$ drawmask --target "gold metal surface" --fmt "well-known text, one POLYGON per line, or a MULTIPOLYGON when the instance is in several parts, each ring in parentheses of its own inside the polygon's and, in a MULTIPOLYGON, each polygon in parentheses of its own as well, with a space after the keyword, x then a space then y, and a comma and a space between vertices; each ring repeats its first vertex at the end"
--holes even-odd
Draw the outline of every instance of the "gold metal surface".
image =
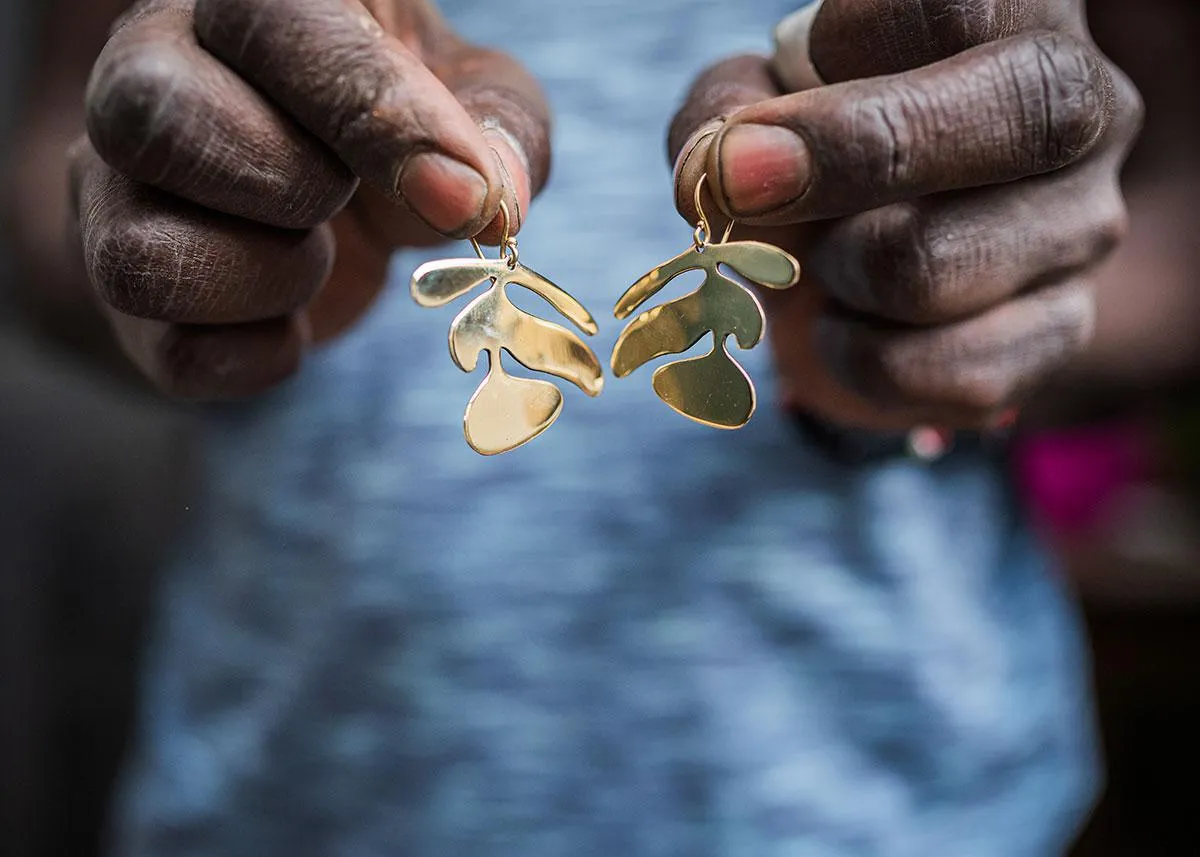
POLYGON ((754 241, 728 241, 733 226, 731 222, 719 243, 710 243, 711 228, 700 202, 703 177, 696 190, 696 206, 701 218, 694 232, 694 247, 641 277, 618 301, 613 314, 623 320, 675 278, 688 271, 702 270, 706 277, 697 291, 639 314, 619 336, 610 363, 617 378, 625 377, 647 362, 668 354, 684 354, 710 332, 713 336, 713 349, 704 356, 663 365, 653 373, 653 386, 657 394, 674 410, 700 423, 722 429, 739 429, 749 421, 756 407, 756 392, 749 376, 727 351, 727 339, 733 335, 741 349, 752 349, 762 340, 766 317, 755 293, 720 271, 723 265, 747 280, 769 288, 787 289, 799 281, 800 267, 795 257, 771 245, 754 241))
POLYGON ((501 356, 504 351, 528 369, 553 375, 575 384, 589 396, 598 396, 603 388, 602 366, 593 351, 572 331, 519 310, 509 299, 505 290, 509 284, 525 287, 543 298, 589 336, 598 332, 595 320, 579 302, 545 278, 519 263, 515 239, 508 236, 507 210, 501 259, 486 259, 475 242, 478 259, 440 260, 423 265, 413 274, 412 293, 417 303, 425 307, 441 307, 488 281, 492 285, 466 307, 452 323, 448 340, 453 361, 466 372, 475 371, 481 352, 489 354, 489 372, 469 402, 464 417, 464 432, 469 445, 484 456, 507 452, 539 436, 558 418, 564 404, 558 387, 545 381, 511 376, 505 371, 501 356))

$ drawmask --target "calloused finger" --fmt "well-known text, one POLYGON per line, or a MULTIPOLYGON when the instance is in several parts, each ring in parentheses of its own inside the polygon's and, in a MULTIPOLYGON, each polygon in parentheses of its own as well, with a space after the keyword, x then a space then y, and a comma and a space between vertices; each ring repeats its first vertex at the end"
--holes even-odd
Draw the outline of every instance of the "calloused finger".
POLYGON ((851 214, 930 194, 1000 184, 1064 168, 1085 158, 1100 142, 1115 113, 1113 80, 1103 57, 1082 41, 1056 33, 1040 32, 981 46, 939 63, 899 75, 831 85, 754 104, 729 118, 708 152, 708 171, 716 199, 728 215, 759 224, 797 223, 851 214))
POLYGON ((196 0, 195 26, 202 45, 270 98, 338 154, 353 171, 387 197, 406 205, 438 233, 462 237, 476 235, 496 217, 505 188, 501 165, 474 118, 413 50, 383 28, 359 0, 196 0))
POLYGON ((358 185, 354 175, 326 146, 291 120, 242 79, 197 44, 191 15, 195 0, 162 0, 141 6, 121 22, 95 64, 86 95, 87 126, 95 149, 110 166, 136 181, 153 186, 207 208, 270 225, 287 228, 310 228, 326 221, 344 206, 358 185))
POLYGON ((939 195, 888 206, 836 221, 817 232, 805 255, 806 273, 824 292, 854 310, 901 323, 928 325, 969 317, 1047 281, 1054 282, 1087 271, 1105 259, 1128 230, 1127 214, 1116 174, 1104 164, 1066 176, 1040 177, 996 188, 939 195))
POLYGON ((277 229, 204 209, 125 178, 102 162, 85 140, 73 149, 72 182, 88 275, 104 303, 122 314, 165 322, 196 324, 235 324, 285 317, 307 305, 329 277, 336 248, 328 225, 306 231, 277 229))
POLYGON ((108 316, 119 343, 131 360, 156 388, 174 398, 193 401, 225 401, 252 397, 271 390, 297 371, 309 340, 308 324, 303 314, 240 325, 179 325, 130 317, 109 309, 108 316))
POLYGON ((1095 303, 1092 285, 1085 277, 1049 286, 964 321, 935 327, 898 326, 828 308, 816 321, 816 347, 824 363, 841 384, 882 409, 930 414, 944 413, 951 424, 974 424, 1008 407, 1050 373, 1078 354, 1090 340, 1094 326, 1095 303))

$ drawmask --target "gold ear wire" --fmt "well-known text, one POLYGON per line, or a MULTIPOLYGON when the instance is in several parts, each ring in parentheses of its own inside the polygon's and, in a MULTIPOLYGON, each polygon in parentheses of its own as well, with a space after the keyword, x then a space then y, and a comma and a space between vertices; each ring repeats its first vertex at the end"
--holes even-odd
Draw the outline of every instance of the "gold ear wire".
MULTIPOLYGON (((694 206, 698 214, 699 219, 693 234, 693 240, 696 247, 699 251, 709 245, 712 233, 710 220, 704 210, 702 199, 702 193, 707 183, 707 173, 703 173, 697 182, 694 192, 694 206)), ((724 244, 728 242, 736 224, 736 220, 730 219, 719 243, 724 244)))
MULTIPOLYGON (((519 252, 516 238, 511 233, 512 224, 509 210, 505 201, 501 200, 499 206, 502 217, 502 233, 500 245, 501 257, 511 268, 515 268, 519 260, 519 252)), ((473 236, 469 241, 477 256, 482 260, 487 258, 477 239, 473 236)))

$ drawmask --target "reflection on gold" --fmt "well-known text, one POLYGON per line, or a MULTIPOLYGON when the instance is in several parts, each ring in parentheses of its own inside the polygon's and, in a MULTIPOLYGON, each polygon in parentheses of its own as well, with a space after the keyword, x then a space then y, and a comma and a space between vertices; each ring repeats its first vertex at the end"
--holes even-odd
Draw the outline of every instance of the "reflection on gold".
POLYGON ((704 283, 692 293, 642 313, 629 324, 614 347, 611 364, 616 377, 625 377, 646 363, 661 356, 686 352, 710 331, 714 336, 713 350, 703 357, 676 362, 659 368, 653 376, 654 390, 669 406, 685 416, 714 428, 735 429, 746 425, 755 410, 756 394, 748 374, 726 351, 726 339, 733 335, 741 349, 751 349, 761 341, 765 327, 765 313, 753 292, 722 273, 718 266, 726 266, 748 280, 776 290, 795 286, 800 276, 799 264, 790 254, 762 242, 746 241, 711 244, 699 239, 693 248, 658 267, 637 281, 619 300, 613 314, 623 320, 676 277, 692 269, 705 272, 704 283))
POLYGON ((525 367, 569 380, 590 396, 598 396, 603 388, 602 367, 597 357, 579 337, 564 327, 539 319, 515 307, 504 290, 509 283, 524 287, 543 297, 586 334, 593 335, 598 330, 593 317, 573 297, 537 273, 518 263, 514 245, 508 244, 505 258, 440 260, 422 266, 413 274, 412 296, 423 307, 440 307, 490 280, 492 286, 474 300, 454 319, 449 336, 451 356, 458 366, 469 373, 477 367, 480 353, 488 352, 489 372, 469 403, 464 418, 464 431, 469 446, 485 456, 507 452, 533 439, 547 429, 560 415, 564 401, 561 392, 549 382, 510 376, 501 365, 501 351, 506 351, 525 367))

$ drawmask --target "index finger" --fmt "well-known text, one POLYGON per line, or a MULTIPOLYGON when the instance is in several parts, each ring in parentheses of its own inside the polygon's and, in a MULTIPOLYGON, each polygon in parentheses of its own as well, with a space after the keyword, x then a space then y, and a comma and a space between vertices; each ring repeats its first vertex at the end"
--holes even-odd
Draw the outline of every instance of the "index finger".
POLYGON ((432 228, 446 235, 465 236, 477 234, 498 212, 503 183, 500 165, 478 126, 459 101, 406 45, 386 31, 358 0, 196 0, 195 23, 201 44, 277 103, 296 120, 331 148, 357 175, 393 201, 405 203, 432 228))
POLYGON ((717 202, 728 215, 758 225, 794 223, 843 216, 934 193, 1000 184, 1055 170, 1077 162, 1093 149, 1110 123, 1113 83, 1101 55, 1073 37, 1041 32, 980 46, 939 63, 902 74, 826 86, 757 103, 731 116, 709 150, 707 167, 717 202))
POLYGON ((1083 35, 1084 30, 1082 1, 1046 2, 1039 0, 900 0, 818 0, 795 15, 793 25, 782 24, 779 33, 797 44, 780 44, 777 69, 785 79, 808 64, 827 84, 912 70, 949 57, 976 46, 1037 29, 1058 30, 1083 35))

